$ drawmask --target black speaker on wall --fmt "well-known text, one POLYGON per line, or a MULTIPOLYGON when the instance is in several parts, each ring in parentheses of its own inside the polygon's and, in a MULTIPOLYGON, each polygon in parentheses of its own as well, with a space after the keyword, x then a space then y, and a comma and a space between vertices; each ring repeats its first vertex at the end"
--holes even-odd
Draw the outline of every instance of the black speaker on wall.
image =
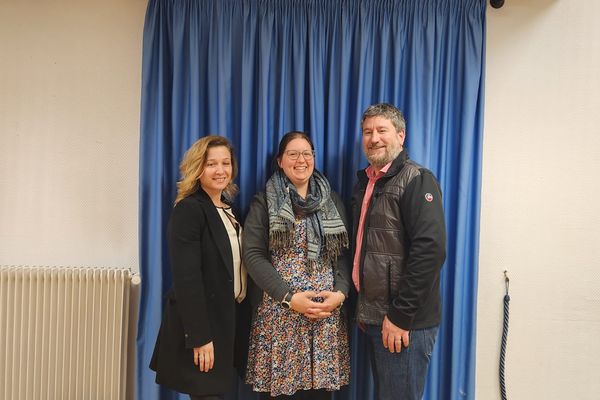
POLYGON ((490 5, 494 8, 501 8, 504 4, 504 0, 490 0, 490 5))

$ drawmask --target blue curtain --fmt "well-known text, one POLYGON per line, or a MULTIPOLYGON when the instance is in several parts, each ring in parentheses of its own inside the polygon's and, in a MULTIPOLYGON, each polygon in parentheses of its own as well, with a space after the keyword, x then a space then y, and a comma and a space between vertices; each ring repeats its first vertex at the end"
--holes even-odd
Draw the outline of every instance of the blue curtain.
MULTIPOLYGON (((474 399, 475 335, 485 44, 485 0, 149 0, 144 28, 140 160, 140 222, 142 293, 138 338, 137 397, 144 400, 180 398, 154 383, 154 374, 148 367, 162 312, 162 295, 171 284, 164 233, 174 198, 180 158, 193 141, 207 134, 222 134, 235 144, 240 167, 238 205, 243 213, 255 191, 261 190, 270 173, 270 162, 280 138, 288 130, 307 130, 316 144, 316 166, 328 176, 334 188, 348 201, 355 178, 355 171, 367 165, 360 147, 360 115, 370 103, 389 102, 404 110, 407 120, 407 147, 412 158, 433 170, 442 185, 448 232, 448 257, 442 273, 443 319, 428 377, 425 399, 474 399)), ((374 399, 364 339, 355 328, 352 332, 352 384, 335 397, 339 399, 374 399)), ((240 385, 231 398, 246 399, 254 398, 246 386, 240 385)))

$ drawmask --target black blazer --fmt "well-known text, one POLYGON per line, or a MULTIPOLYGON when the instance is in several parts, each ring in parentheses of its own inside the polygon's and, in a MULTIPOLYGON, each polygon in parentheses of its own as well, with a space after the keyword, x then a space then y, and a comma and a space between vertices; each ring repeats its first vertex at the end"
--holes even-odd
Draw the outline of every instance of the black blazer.
MULTIPOLYGON (((201 189, 182 200, 173 208, 168 227, 167 236, 170 255, 173 286, 168 292, 163 318, 150 365, 156 372, 156 382, 177 391, 201 396, 223 394, 230 389, 234 367, 234 349, 236 345, 236 303, 233 292, 233 264, 231 247, 226 229, 215 207, 207 194, 201 189), (215 359, 214 368, 208 372, 200 372, 193 362, 193 349, 213 341, 215 359)), ((247 344, 247 336, 239 341, 247 344)))

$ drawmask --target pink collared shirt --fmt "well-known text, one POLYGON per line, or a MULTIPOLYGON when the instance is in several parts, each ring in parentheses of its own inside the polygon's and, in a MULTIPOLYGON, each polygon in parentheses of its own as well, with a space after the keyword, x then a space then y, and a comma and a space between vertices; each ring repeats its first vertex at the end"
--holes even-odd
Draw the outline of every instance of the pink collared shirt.
POLYGON ((354 256, 352 274, 352 278, 357 291, 360 291, 360 276, 359 269, 360 257, 362 246, 365 218, 373 193, 375 184, 379 178, 381 178, 389 169, 392 163, 391 161, 378 171, 372 166, 367 167, 365 171, 369 179, 365 191, 361 207, 359 222, 357 230, 355 255, 354 256))

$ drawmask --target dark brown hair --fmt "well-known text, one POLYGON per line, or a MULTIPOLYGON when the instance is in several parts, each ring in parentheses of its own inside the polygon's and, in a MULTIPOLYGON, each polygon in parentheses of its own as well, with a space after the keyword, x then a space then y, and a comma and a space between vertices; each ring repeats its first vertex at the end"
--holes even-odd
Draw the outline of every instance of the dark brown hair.
POLYGON ((312 150, 314 151, 314 147, 313 143, 307 133, 300 131, 290 131, 285 134, 280 141, 277 154, 275 158, 279 159, 282 157, 289 142, 297 138, 305 139, 309 144, 312 150))

